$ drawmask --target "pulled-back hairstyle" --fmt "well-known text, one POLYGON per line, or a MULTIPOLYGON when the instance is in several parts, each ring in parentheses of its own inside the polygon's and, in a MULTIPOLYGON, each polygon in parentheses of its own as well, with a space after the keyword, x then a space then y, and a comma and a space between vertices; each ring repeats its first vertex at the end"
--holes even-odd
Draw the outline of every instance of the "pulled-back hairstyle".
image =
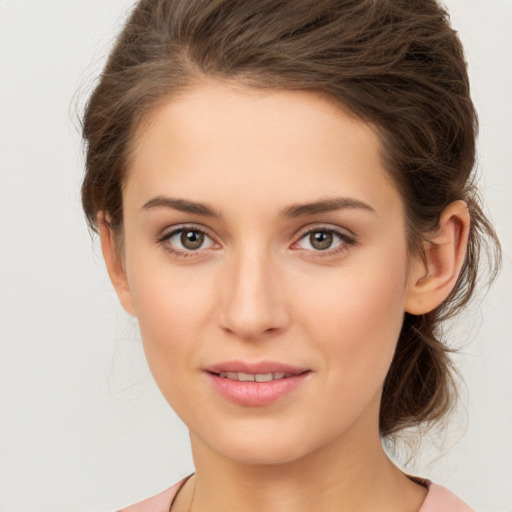
POLYGON ((108 60, 83 115, 83 134, 86 146, 86 173, 82 190, 83 207, 90 227, 97 231, 98 215, 102 211, 117 237, 123 238, 122 192, 135 135, 143 120, 179 91, 208 78, 235 81, 251 87, 314 91, 333 99, 376 128, 380 136, 383 161, 405 204, 410 254, 418 254, 429 232, 434 230, 444 208, 454 200, 466 201, 471 218, 468 250, 459 278, 449 298, 432 312, 419 316, 406 314, 391 367, 385 380, 380 413, 380 432, 385 438, 409 426, 431 424, 445 415, 453 402, 455 387, 448 346, 440 339, 439 322, 457 313, 473 295, 483 247, 493 276, 499 264, 499 244, 492 227, 482 212, 474 184, 475 142, 478 121, 470 96, 466 65, 461 44, 455 31, 450 27, 447 13, 433 0, 141 0, 127 21, 108 60))

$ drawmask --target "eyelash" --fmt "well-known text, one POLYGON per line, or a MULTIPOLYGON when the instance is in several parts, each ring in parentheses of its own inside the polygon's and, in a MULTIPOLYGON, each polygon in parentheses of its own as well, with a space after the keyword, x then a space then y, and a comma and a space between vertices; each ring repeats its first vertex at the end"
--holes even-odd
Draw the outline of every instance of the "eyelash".
MULTIPOLYGON (((322 227, 314 227, 301 234, 297 242, 294 242, 294 245, 303 240, 313 233, 329 233, 339 238, 342 243, 337 247, 333 249, 319 250, 310 250, 312 258, 335 256, 347 250, 349 246, 354 246, 357 242, 356 238, 350 236, 345 233, 332 228, 322 227)), ((174 249, 169 245, 164 243, 176 235, 188 231, 192 231, 203 234, 206 237, 211 238, 206 231, 196 226, 183 226, 163 234, 157 239, 157 243, 163 246, 164 250, 176 257, 181 258, 185 258, 194 257, 200 250, 193 250, 183 251, 174 249)))
POLYGON ((205 230, 201 229, 196 226, 183 226, 163 234, 157 239, 157 243, 163 246, 164 250, 165 250, 174 256, 180 258, 186 258, 195 256, 194 252, 195 253, 199 252, 198 250, 194 251, 182 251, 173 249, 170 245, 163 243, 169 240, 174 236, 178 234, 182 233, 186 231, 192 231, 203 234, 206 237, 211 238, 205 230))
POLYGON ((301 234, 300 238, 295 244, 305 239, 313 233, 329 233, 339 238, 342 243, 333 249, 319 250, 311 250, 310 254, 312 258, 318 258, 335 256, 346 251, 351 246, 355 245, 357 241, 355 237, 352 237, 343 232, 333 228, 321 227, 314 227, 301 234))

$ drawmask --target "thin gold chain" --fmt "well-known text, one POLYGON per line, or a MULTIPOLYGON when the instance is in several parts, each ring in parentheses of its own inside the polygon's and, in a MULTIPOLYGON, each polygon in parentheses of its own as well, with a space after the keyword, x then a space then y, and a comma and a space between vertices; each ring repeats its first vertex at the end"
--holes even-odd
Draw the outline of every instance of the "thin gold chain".
POLYGON ((194 475, 194 484, 192 498, 190 503, 187 509, 187 512, 192 512, 192 506, 194 501, 196 486, 196 478, 194 475))

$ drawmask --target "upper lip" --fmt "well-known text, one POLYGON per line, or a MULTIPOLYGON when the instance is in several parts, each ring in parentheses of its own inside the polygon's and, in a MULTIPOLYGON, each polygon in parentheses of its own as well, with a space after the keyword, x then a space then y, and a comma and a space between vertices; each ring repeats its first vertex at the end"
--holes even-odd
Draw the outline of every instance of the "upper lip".
POLYGON ((248 362, 237 360, 232 361, 227 361, 212 365, 204 368, 205 371, 216 374, 231 372, 254 374, 282 373, 298 375, 310 370, 307 368, 295 366, 274 361, 248 362))

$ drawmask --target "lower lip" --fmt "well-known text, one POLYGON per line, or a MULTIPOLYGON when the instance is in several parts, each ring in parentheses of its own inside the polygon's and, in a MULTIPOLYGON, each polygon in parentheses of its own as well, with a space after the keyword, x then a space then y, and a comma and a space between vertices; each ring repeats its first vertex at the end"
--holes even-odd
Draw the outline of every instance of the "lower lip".
POLYGON ((271 403, 281 398, 290 393, 302 384, 308 376, 310 372, 305 372, 301 374, 266 382, 244 382, 226 378, 207 372, 207 375, 216 391, 230 400, 238 404, 248 406, 263 406, 271 403))

